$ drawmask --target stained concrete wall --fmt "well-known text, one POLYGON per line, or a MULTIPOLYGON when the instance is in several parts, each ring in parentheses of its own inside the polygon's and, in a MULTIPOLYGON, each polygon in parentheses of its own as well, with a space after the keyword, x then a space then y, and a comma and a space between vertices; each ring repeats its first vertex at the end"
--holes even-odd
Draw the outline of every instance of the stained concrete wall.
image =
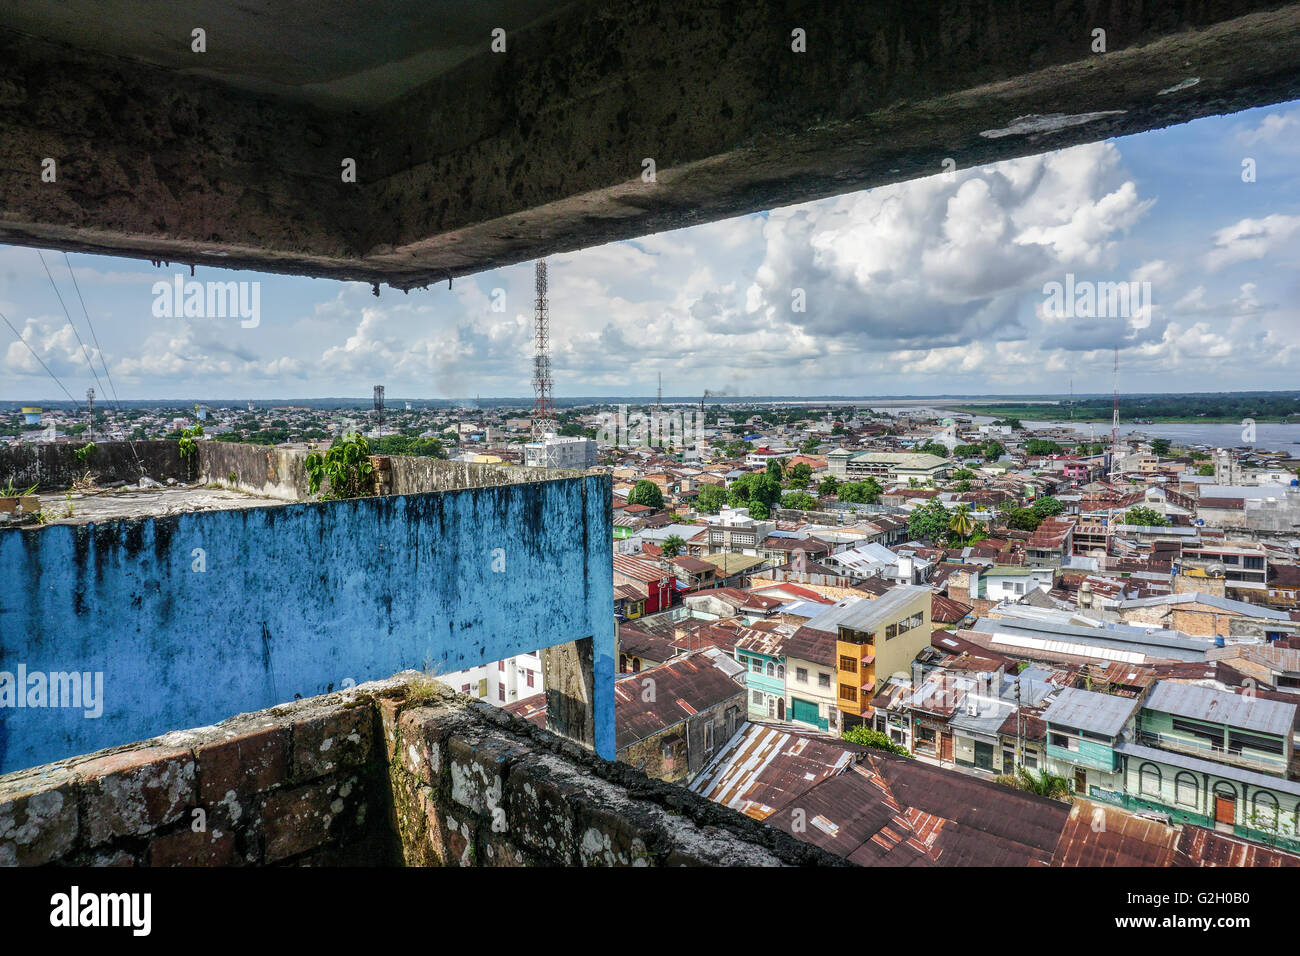
POLYGON ((614 647, 608 476, 587 476, 450 491, 106 522, 97 526, 56 525, 0 532, 0 671, 103 673, 103 714, 91 718, 75 707, 0 707, 0 773, 188 727, 416 667, 447 672, 564 642, 592 637, 596 749, 612 758, 614 647))
MULTIPOLYGON (((304 464, 308 451, 250 444, 204 441, 199 444, 199 480, 206 483, 218 483, 256 494, 291 500, 307 500, 311 498, 304 464)), ((385 492, 391 494, 407 494, 536 481, 542 478, 573 477, 582 472, 552 469, 545 471, 509 465, 479 464, 422 457, 381 455, 389 464, 390 483, 385 492)))
MULTIPOLYGON (((1268 0, 1057 0, 1053 2, 792 0, 659 0, 581 0, 510 33, 507 52, 493 53, 484 30, 475 55, 413 87, 412 63, 438 61, 443 31, 426 31, 421 56, 411 52, 412 29, 397 42, 341 27, 363 6, 353 0, 311 7, 208 3, 202 22, 214 40, 203 69, 191 68, 186 46, 163 26, 178 15, 163 9, 145 25, 105 15, 103 5, 6 4, 1 10, 0 59, 0 240, 70 250, 379 282, 409 289, 541 256, 940 173, 949 159, 960 169, 1291 99, 1300 91, 1300 4, 1268 0), (380 85, 395 98, 365 111, 310 101, 324 85, 303 78, 366 62, 346 80, 380 85), (230 42, 249 35, 294 37, 296 57, 266 56, 266 45, 230 42), (123 52, 168 48, 163 68, 123 52), (57 182, 42 182, 41 158, 58 158, 57 182), (356 182, 342 182, 340 162, 356 159, 356 182), (1106 54, 1092 52, 1093 29, 1106 30, 1106 54), (654 182, 643 181, 643 158, 655 161, 654 182)), ((447 21, 429 3, 415 21, 447 21)))
POLYGON ((40 494, 67 489, 89 469, 101 485, 115 481, 137 482, 143 474, 157 481, 173 478, 183 480, 187 478, 185 463, 180 456, 178 442, 165 440, 148 440, 134 442, 112 441, 95 442, 96 450, 84 464, 74 456, 87 442, 48 442, 0 446, 0 484, 12 479, 14 485, 24 489, 36 483, 40 494))
POLYGON ((251 493, 291 501, 310 499, 307 474, 303 463, 307 455, 305 451, 252 444, 211 441, 203 441, 198 444, 198 478, 204 484, 218 484, 251 493))

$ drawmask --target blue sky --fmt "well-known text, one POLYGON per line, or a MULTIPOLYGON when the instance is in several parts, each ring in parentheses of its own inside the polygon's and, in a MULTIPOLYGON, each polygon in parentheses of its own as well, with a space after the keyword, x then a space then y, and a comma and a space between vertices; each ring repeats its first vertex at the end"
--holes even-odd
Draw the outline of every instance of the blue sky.
MULTIPOLYGON (((553 369, 557 396, 651 394, 662 372, 665 394, 839 394, 1032 393, 1110 391, 1112 348, 1119 342, 1124 391, 1199 391, 1296 387, 1300 353, 1300 104, 1291 102, 1115 140, 551 257, 553 369), (1152 307, 1130 318, 1061 319, 1044 312, 1044 285, 1069 274, 1081 281, 1150 281, 1152 307), (1254 160, 1256 181, 1243 182, 1242 161, 1254 160)), ((85 344, 100 361, 67 272, 72 265, 120 399, 364 396, 382 382, 391 397, 531 396, 531 263, 500 269, 405 295, 387 288, 375 299, 368 285, 199 268, 196 280, 260 281, 260 324, 245 329, 236 318, 156 317, 153 287, 180 271, 130 259, 43 252, 85 344)), ((95 381, 34 249, 0 246, 0 310, 78 399, 95 381)), ((42 401, 62 396, 26 348, 0 323, 0 400, 42 401)))

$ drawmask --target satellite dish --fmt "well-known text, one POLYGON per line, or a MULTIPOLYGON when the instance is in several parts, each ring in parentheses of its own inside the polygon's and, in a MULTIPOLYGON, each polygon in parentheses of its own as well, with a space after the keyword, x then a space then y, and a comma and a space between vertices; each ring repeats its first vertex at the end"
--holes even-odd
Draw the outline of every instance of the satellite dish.
POLYGON ((1207 573, 1210 578, 1221 579, 1226 577, 1226 568, 1220 563, 1215 563, 1208 566, 1207 573))

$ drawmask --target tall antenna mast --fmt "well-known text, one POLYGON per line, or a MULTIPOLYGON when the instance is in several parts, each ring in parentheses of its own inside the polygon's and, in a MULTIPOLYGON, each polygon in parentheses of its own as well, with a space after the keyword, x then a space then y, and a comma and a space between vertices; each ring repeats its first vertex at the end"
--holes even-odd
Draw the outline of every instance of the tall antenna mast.
POLYGON ((539 259, 536 264, 535 289, 535 342, 536 346, 533 381, 535 397, 533 412, 533 438, 541 438, 549 426, 553 426, 554 419, 553 386, 551 375, 549 344, 549 314, 547 298, 548 282, 547 264, 545 259, 539 259))
POLYGON ((653 427, 652 430, 653 440, 662 450, 664 443, 661 430, 663 426, 662 401, 662 371, 658 375, 658 383, 653 427))
POLYGON ((376 384, 373 388, 373 404, 377 429, 382 428, 385 420, 385 386, 376 384))
POLYGON ((1113 407, 1111 449, 1112 460, 1111 465, 1111 475, 1112 481, 1117 481, 1120 474, 1118 447, 1119 423, 1118 378, 1118 370, 1119 350, 1117 345, 1114 351, 1113 382, 1113 407))
POLYGON ((86 395, 88 414, 88 438, 93 438, 94 420, 94 407, 95 391, 92 386, 87 389, 86 395))

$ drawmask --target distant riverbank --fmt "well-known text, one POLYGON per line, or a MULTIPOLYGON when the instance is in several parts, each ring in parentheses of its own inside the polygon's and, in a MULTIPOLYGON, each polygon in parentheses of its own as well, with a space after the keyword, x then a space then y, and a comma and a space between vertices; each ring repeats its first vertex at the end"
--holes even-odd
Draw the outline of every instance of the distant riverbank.
MULTIPOLYGON (((1047 406, 1016 405, 993 409, 977 406, 935 405, 940 409, 994 419, 1014 418, 1026 422, 1062 422, 1060 417, 1061 405, 1054 404, 1047 406)), ((1241 419, 1234 417, 1168 416, 1152 416, 1139 422, 1121 418, 1121 425, 1162 424, 1179 424, 1198 425, 1223 424, 1240 425, 1241 419)), ((1104 425, 1109 429, 1111 417, 1080 417, 1063 422, 1068 425, 1104 425)), ((1275 418, 1255 418, 1256 424, 1300 425, 1297 419, 1275 418)))

